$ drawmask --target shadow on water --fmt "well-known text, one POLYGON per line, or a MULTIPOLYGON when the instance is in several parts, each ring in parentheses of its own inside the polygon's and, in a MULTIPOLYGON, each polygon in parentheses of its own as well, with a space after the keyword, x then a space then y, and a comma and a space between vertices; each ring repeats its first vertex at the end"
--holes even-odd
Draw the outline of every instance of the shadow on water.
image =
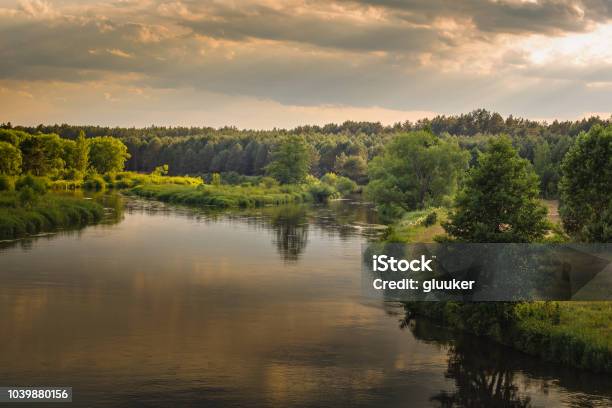
POLYGON ((468 334, 455 332, 436 325, 426 319, 412 317, 400 319, 400 329, 409 329, 416 339, 446 347, 448 351, 447 367, 445 377, 454 381, 455 385, 453 391, 441 391, 432 395, 430 399, 434 405, 445 408, 456 407, 504 407, 523 408, 541 406, 528 395, 528 391, 536 389, 539 395, 547 395, 552 387, 561 387, 567 391, 566 404, 579 407, 612 406, 612 378, 604 374, 597 374, 565 367, 543 361, 491 341, 468 334))

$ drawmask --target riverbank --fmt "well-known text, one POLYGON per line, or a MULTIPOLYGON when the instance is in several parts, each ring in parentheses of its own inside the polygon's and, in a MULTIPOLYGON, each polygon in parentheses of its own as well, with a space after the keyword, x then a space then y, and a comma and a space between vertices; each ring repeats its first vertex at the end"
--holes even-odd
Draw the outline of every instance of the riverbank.
POLYGON ((609 323, 612 319, 612 302, 535 302, 513 303, 477 303, 463 304, 455 302, 408 302, 404 304, 408 315, 424 316, 452 329, 458 330, 485 337, 523 352, 549 361, 596 372, 612 373, 612 328, 609 323))
POLYGON ((99 222, 104 214, 103 206, 93 201, 75 197, 64 197, 48 193, 38 197, 26 206, 21 203, 18 192, 0 192, 0 239, 14 239, 44 232, 50 232, 60 229, 74 229, 99 222))
POLYGON ((267 186, 215 185, 203 184, 199 186, 188 186, 164 184, 160 185, 140 185, 126 191, 127 194, 174 204, 223 208, 240 207, 240 208, 257 207, 307 202, 320 202, 339 195, 337 191, 330 186, 322 183, 310 185, 277 185, 267 186))
MULTIPOLYGON (((612 373, 612 302, 533 302, 511 303, 478 303, 464 304, 451 302, 445 303, 414 302, 405 304, 409 314, 421 315, 454 329, 486 337, 531 355, 540 357, 546 360, 598 372, 612 373)), ((447 213, 445 209, 436 208, 406 213, 391 226, 387 240, 397 242, 434 242, 434 237, 445 233, 440 223, 446 220, 447 213), (436 212, 435 223, 427 222, 426 219, 432 212, 436 212)), ((558 215, 558 201, 544 201, 548 209, 549 220, 556 228, 560 228, 560 221, 558 215)))

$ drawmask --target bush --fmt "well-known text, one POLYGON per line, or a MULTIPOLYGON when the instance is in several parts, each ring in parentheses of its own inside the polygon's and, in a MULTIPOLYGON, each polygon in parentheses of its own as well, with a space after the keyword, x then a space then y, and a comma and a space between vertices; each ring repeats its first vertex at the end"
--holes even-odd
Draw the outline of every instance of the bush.
POLYGON ((85 189, 94 190, 98 191, 103 190, 106 188, 106 181, 101 176, 96 174, 91 174, 93 175, 88 175, 85 180, 83 185, 85 189))
POLYGON ((357 188, 357 184, 352 180, 348 178, 343 176, 339 176, 337 182, 335 186, 339 192, 343 195, 347 195, 353 193, 357 188))
POLYGON ((357 185, 354 181, 348 178, 343 176, 339 176, 332 172, 326 174, 321 178, 321 182, 331 186, 340 192, 341 195, 346 195, 356 191, 357 185))
POLYGON ((50 185, 50 180, 45 177, 36 177, 29 174, 19 178, 15 184, 15 188, 19 191, 27 187, 28 187, 36 194, 42 195, 46 193, 48 188, 50 185))
POLYGON ((84 176, 84 173, 76 169, 72 168, 63 171, 62 178, 65 180, 69 180, 78 181, 83 180, 84 176))
POLYGON ((434 211, 432 211, 426 216, 423 222, 424 227, 425 226, 429 226, 434 225, 437 221, 437 213, 434 211))
POLYGON ((212 176, 211 180, 211 184, 215 186, 220 186, 221 184, 221 175, 218 173, 213 173, 212 176))
POLYGON ((262 186, 265 188, 270 188, 277 187, 279 184, 277 180, 271 177, 266 176, 261 179, 260 184, 262 186))
POLYGON ((39 196, 31 187, 27 185, 19 189, 19 201, 21 206, 26 207, 30 207, 37 203, 39 196))
POLYGON ((311 184, 308 189, 309 193, 312 195, 314 202, 324 202, 328 200, 337 196, 337 191, 331 186, 325 183, 317 183, 315 184, 311 184))
POLYGON ((6 175, 0 175, 0 191, 11 191, 15 189, 15 183, 14 178, 11 177, 6 175))

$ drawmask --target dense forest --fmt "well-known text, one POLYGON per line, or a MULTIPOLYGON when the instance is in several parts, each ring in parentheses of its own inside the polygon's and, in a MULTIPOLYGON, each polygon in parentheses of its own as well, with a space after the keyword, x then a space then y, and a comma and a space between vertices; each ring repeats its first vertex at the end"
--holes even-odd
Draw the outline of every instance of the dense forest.
POLYGON ((127 146, 130 157, 126 164, 126 171, 150 172, 161 165, 167 164, 171 175, 197 175, 233 172, 246 175, 263 175, 272 158, 272 153, 281 140, 291 135, 302 135, 313 151, 311 173, 319 177, 330 172, 348 177, 360 184, 367 183, 367 163, 382 153, 384 147, 396 134, 418 130, 426 130, 445 138, 456 137, 460 146, 471 152, 471 165, 476 159, 478 151, 482 151, 490 138, 503 134, 508 135, 521 157, 528 159, 533 165, 540 179, 542 196, 549 198, 558 196, 559 164, 576 136, 598 124, 609 125, 611 120, 594 117, 577 121, 555 121, 551 123, 539 122, 510 116, 504 119, 500 114, 481 109, 469 113, 455 116, 438 116, 413 122, 397 123, 391 126, 384 126, 378 122, 347 122, 322 126, 302 126, 291 129, 276 129, 264 131, 242 130, 232 127, 227 127, 216 129, 208 127, 188 127, 108 128, 110 127, 59 125, 28 127, 5 124, 1 127, 32 133, 57 134, 62 138, 76 140, 81 130, 90 138, 110 135, 120 139, 127 146))

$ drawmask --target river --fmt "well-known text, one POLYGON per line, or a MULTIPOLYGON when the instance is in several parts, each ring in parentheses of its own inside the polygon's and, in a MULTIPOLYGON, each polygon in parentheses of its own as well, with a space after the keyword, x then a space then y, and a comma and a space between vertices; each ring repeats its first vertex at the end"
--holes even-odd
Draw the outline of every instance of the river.
POLYGON ((108 217, 115 222, 28 240, 1 244, 0 258, 0 386, 73 386, 73 407, 182 407, 199 406, 298 407, 347 406, 368 407, 555 406, 612 406, 612 378, 549 364, 478 338, 455 334, 424 320, 405 321, 402 306, 361 297, 360 283, 360 244, 377 236, 376 217, 366 204, 356 201, 338 201, 320 207, 292 206, 246 211, 197 211, 137 200, 115 198, 108 217))

